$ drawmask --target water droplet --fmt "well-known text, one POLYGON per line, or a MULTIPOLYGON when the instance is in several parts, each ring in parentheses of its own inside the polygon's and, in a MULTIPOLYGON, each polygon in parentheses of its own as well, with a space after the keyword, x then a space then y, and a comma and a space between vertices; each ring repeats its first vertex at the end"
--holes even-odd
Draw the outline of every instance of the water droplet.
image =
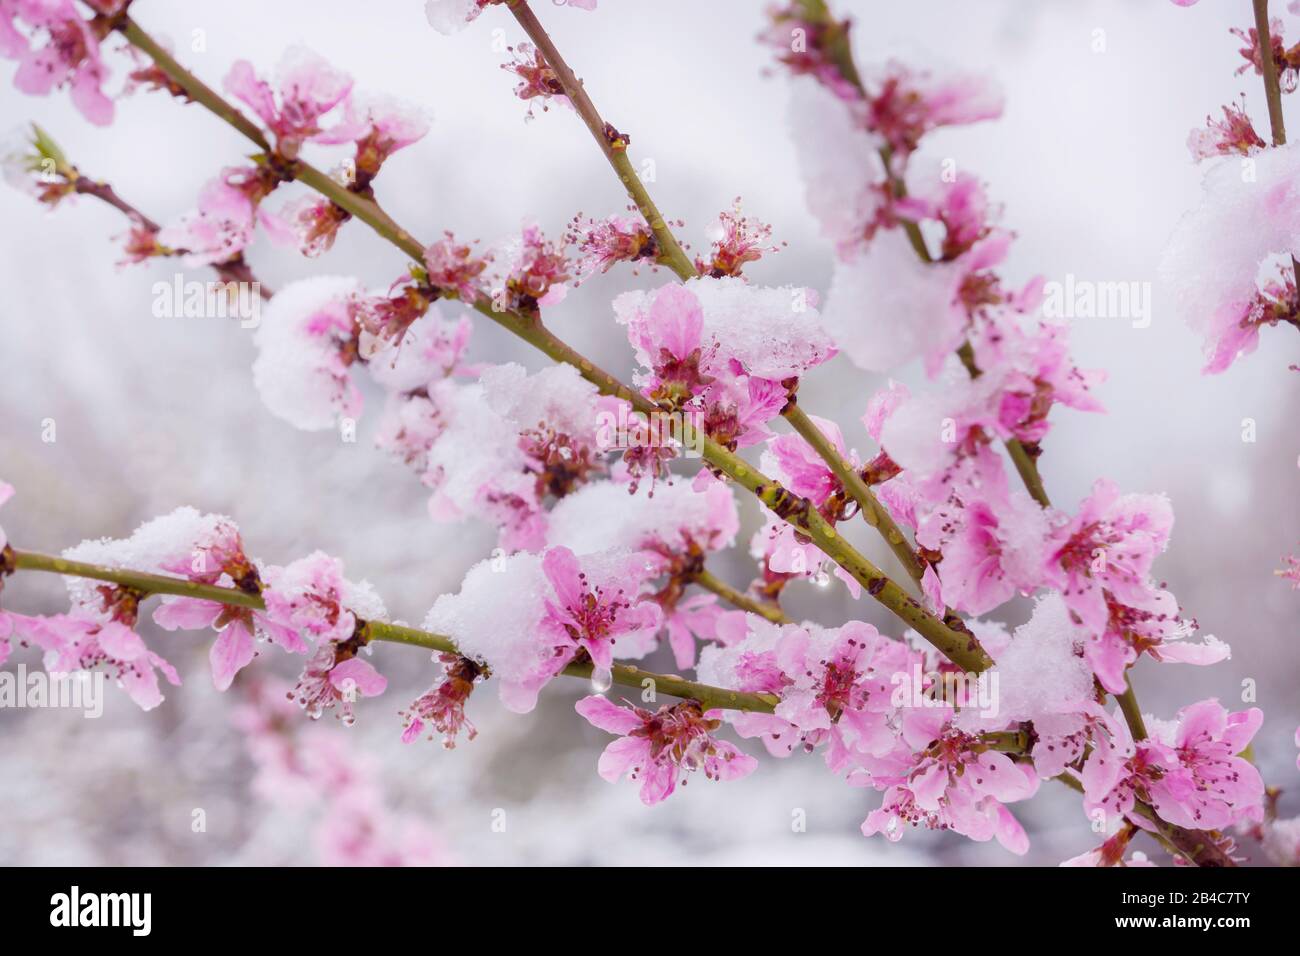
POLYGON ((825 565, 821 565, 813 578, 813 583, 820 588, 826 588, 830 586, 832 582, 831 575, 825 565))
POLYGON ((594 691, 602 694, 606 692, 612 687, 613 679, 612 671, 608 668, 595 667, 592 672, 591 679, 591 685, 594 691))

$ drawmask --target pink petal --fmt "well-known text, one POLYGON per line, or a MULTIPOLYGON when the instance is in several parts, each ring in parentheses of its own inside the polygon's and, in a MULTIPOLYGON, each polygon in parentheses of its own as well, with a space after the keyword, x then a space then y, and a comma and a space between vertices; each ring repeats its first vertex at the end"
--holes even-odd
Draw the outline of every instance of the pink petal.
POLYGON ((236 620, 222 630, 217 639, 213 644, 209 654, 214 684, 219 691, 228 690, 237 672, 250 663, 255 655, 253 638, 242 621, 236 620))
POLYGON ((353 657, 336 665, 329 673, 329 682, 336 688, 345 692, 348 688, 347 682, 351 681, 357 692, 363 696, 371 697, 378 696, 386 689, 387 681, 369 662, 353 657))

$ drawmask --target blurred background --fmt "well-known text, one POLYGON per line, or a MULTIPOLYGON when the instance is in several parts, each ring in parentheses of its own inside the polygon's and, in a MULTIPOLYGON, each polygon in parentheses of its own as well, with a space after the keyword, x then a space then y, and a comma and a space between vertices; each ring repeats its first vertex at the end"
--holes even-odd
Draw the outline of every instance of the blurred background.
MULTIPOLYGON (((1207 631, 1232 644, 1233 659, 1212 669, 1141 664, 1134 678, 1145 708, 1162 717, 1205 695, 1238 709, 1249 686, 1267 715, 1255 752, 1269 783, 1294 786, 1300 595, 1271 573, 1300 542, 1297 339, 1291 329, 1265 329, 1260 350, 1217 378, 1202 377, 1200 347, 1155 281, 1162 246, 1180 215, 1197 201, 1200 175, 1184 146, 1188 131, 1244 91, 1258 130, 1268 128, 1259 79, 1236 75, 1239 43, 1227 30, 1251 22, 1247 0, 1214 0, 1183 11, 1166 0, 927 0, 898 5, 839 0, 833 8, 853 14, 859 63, 886 58, 991 72, 1008 96, 1001 121, 937 133, 921 150, 980 173, 1018 236, 1006 277, 1152 282, 1155 308, 1149 329, 1125 319, 1075 319, 1072 345, 1079 365, 1108 369, 1103 416, 1056 410, 1041 465, 1053 502, 1071 511, 1099 475, 1129 490, 1168 493, 1177 517, 1171 548, 1155 569, 1207 631), (1244 419, 1253 419, 1256 441, 1243 442, 1244 419)), ((492 528, 432 524, 417 480, 373 448, 374 402, 355 443, 297 431, 265 412, 251 383, 252 334, 233 320, 153 317, 151 286, 176 274, 174 262, 117 268, 122 216, 88 197, 48 211, 13 189, 0 190, 0 475, 19 489, 2 520, 16 546, 53 553, 86 537, 125 536, 142 520, 185 504, 235 517, 251 553, 279 564, 321 547, 378 587, 394 617, 414 622, 495 545, 492 528)), ((509 715, 485 689, 469 705, 481 735, 449 752, 432 743, 401 744, 398 710, 428 685, 434 670, 418 649, 381 645, 374 660, 391 681, 385 696, 362 704, 356 727, 321 721, 376 763, 390 806, 433 830, 449 858, 468 863, 1016 864, 998 845, 910 831, 898 845, 859 836, 858 826, 879 797, 837 783, 817 756, 763 761, 751 778, 719 786, 702 780, 648 810, 632 785, 608 786, 594 773, 606 737, 572 712, 583 685, 558 679, 531 716, 509 715), (806 812, 806 832, 792 832, 795 811, 806 812)), ((531 216, 555 236, 578 211, 597 218, 623 209, 627 201, 576 116, 556 107, 527 122, 499 47, 524 39, 509 15, 494 9, 450 39, 429 29, 419 0, 396 3, 139 0, 131 9, 145 29, 171 38, 180 59, 214 87, 241 56, 268 73, 288 44, 303 43, 354 74, 358 86, 421 102, 435 117, 431 134, 390 161, 376 185, 379 200, 417 237, 503 238, 531 216)), ((144 626, 145 637, 179 667, 186 682, 148 715, 111 688, 100 720, 61 710, 0 710, 0 864, 315 863, 310 813, 266 805, 249 786, 254 765, 207 673, 207 640, 144 626), (205 809, 206 831, 192 832, 193 809, 205 809)), ((634 161, 654 160, 653 196, 695 249, 707 248, 706 225, 737 196, 789 246, 746 271, 754 282, 827 287, 833 253, 806 212, 785 116, 789 88, 755 38, 766 22, 753 0, 603 0, 594 15, 538 2, 535 8, 608 120, 631 135, 634 161)), ((202 110, 156 94, 121 99, 111 128, 88 126, 60 92, 41 100, 16 93, 9 61, 0 64, 0 127, 39 121, 86 176, 105 179, 149 216, 164 222, 193 205, 199 185, 249 152, 246 141, 202 110)), ((670 278, 620 269, 589 282, 547 315, 560 335, 616 373, 630 372, 630 351, 608 305, 617 291, 670 278)), ((272 288, 311 274, 351 274, 382 287, 403 273, 404 259, 356 222, 319 261, 257 241, 247 257, 272 288)), ((1030 863, 1053 864, 1095 843, 1073 793, 1046 785, 1036 800, 1012 808, 1031 833, 1030 863)), ((873 451, 858 416, 880 381, 838 358, 803 383, 803 404, 841 422, 851 444, 873 451)), ((788 609, 832 625, 856 616, 897 634, 897 624, 835 584, 827 593, 792 585, 788 609)), ((4 605, 19 612, 55 612, 66 605, 59 580, 26 574, 7 583, 4 605)), ((541 358, 481 321, 469 357, 539 367, 541 358)), ((739 586, 753 575, 743 547, 716 570, 739 586)), ((269 651, 255 665, 293 680, 296 660, 269 651)), ((862 549, 891 568, 876 539, 858 534, 862 549)), ((761 519, 746 500, 744 540, 761 519)), ((7 666, 39 663, 29 650, 15 652, 7 666)), ((1004 620, 1019 624, 1027 608, 1010 604, 1004 620)), ((1283 814, 1300 812, 1300 798, 1285 793, 1283 814)))

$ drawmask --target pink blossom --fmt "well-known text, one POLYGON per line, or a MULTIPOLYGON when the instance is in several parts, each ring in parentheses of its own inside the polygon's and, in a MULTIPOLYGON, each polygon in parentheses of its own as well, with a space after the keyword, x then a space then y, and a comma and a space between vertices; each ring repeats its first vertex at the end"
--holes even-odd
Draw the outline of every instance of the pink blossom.
POLYGON ((1018 593, 1030 593, 1040 584, 1048 524, 1040 506, 1023 492, 1002 487, 981 493, 973 489, 959 491, 961 508, 936 511, 917 534, 918 543, 943 554, 939 570, 945 599, 954 607, 973 615, 986 614, 1018 593))
POLYGON ((1257 707, 1231 714, 1214 698, 1184 707, 1178 712, 1176 729, 1170 735, 1164 726, 1157 725, 1157 733, 1168 750, 1163 755, 1162 774, 1150 783, 1149 790, 1152 806, 1162 818, 1178 826, 1194 829, 1220 829, 1257 813, 1264 795, 1264 785, 1257 769, 1247 760, 1237 755, 1247 748, 1262 722, 1263 714, 1257 707))
POLYGON ((542 631, 554 642, 560 656, 568 655, 571 660, 579 648, 586 651, 597 669, 607 671, 612 667, 614 647, 618 639, 633 641, 640 637, 643 631, 656 629, 660 622, 660 609, 652 603, 638 603, 643 574, 640 558, 629 558, 620 569, 616 564, 603 579, 593 580, 573 552, 563 546, 546 550, 542 567, 554 591, 555 601, 546 600, 546 614, 541 623, 542 631))
MULTIPOLYGON (((525 101, 537 99, 541 102, 543 111, 548 109, 546 101, 552 98, 569 106, 568 98, 564 94, 562 84, 553 68, 548 64, 543 55, 533 44, 525 42, 506 49, 512 56, 511 62, 502 64, 502 69, 514 74, 520 79, 514 91, 517 97, 525 101)), ((532 106, 530 102, 527 118, 533 118, 532 106)))
POLYGON ((659 623, 659 607, 641 600, 643 586, 653 573, 641 556, 621 550, 575 556, 567 549, 556 548, 537 554, 523 552, 484 560, 468 571, 458 594, 442 594, 427 616, 423 628, 450 637, 462 654, 490 670, 506 708, 524 714, 534 709, 540 689, 585 651, 595 662, 615 656, 641 656, 651 648, 659 623), (510 601, 501 600, 501 594, 510 594, 510 601))
POLYGON ((107 30, 102 20, 84 20, 71 0, 9 0, 0 6, 0 56, 17 60, 19 65, 13 81, 19 90, 30 95, 46 95, 56 87, 69 86, 73 103, 88 121, 101 126, 111 123, 114 113, 113 101, 101 91, 109 73, 100 55, 100 43, 107 30), (48 41, 36 47, 33 42, 42 36, 48 41), (26 35, 15 27, 15 22, 25 27, 26 35))
POLYGON ((563 249, 547 239, 536 223, 525 223, 520 238, 507 245, 505 252, 505 272, 498 290, 493 291, 494 300, 506 309, 517 309, 527 312, 535 312, 541 307, 555 304, 563 300, 567 292, 566 283, 571 279, 569 263, 563 249))
POLYGON ((756 289, 736 277, 667 285, 652 293, 630 292, 619 296, 614 304, 617 319, 626 326, 642 370, 634 379, 647 395, 661 404, 696 411, 703 416, 705 432, 731 450, 753 444, 767 437, 766 423, 778 414, 788 398, 787 381, 834 356, 834 350, 822 329, 807 290, 756 289))
POLYGON ((311 719, 317 719, 328 709, 339 706, 341 722, 350 726, 356 721, 352 706, 359 696, 372 697, 383 693, 387 686, 387 681, 369 662, 356 657, 356 641, 340 643, 331 641, 321 643, 316 651, 307 661, 291 696, 311 719))
POLYGON ((26 619, 21 634, 45 650, 45 667, 48 672, 63 674, 102 666, 143 710, 151 710, 163 701, 157 674, 159 670, 174 687, 182 683, 176 670, 162 657, 148 649, 143 639, 127 624, 116 620, 94 621, 75 614, 26 619))
MULTIPOLYGON (((764 455, 770 455, 771 464, 781 473, 789 490, 812 501, 814 505, 821 506, 833 494, 843 491, 839 480, 821 457, 799 434, 785 434, 770 440, 764 455)), ((847 461, 856 470, 859 463, 848 454, 840 428, 833 422, 810 414, 810 419, 832 445, 839 456, 847 461)))
POLYGON ((999 211, 990 208, 983 183, 975 175, 962 171, 953 176, 943 176, 937 167, 922 177, 915 167, 910 171, 907 182, 909 192, 907 197, 899 201, 896 208, 899 216, 914 221, 932 220, 942 225, 944 230, 940 258, 946 261, 954 260, 988 234, 999 211))
POLYGON ((978 842, 995 838, 1010 851, 1021 855, 1028 850, 1028 840, 1021 826, 1003 805, 1033 796, 1039 783, 1032 770, 1011 760, 1007 755, 987 748, 978 739, 946 726, 950 712, 943 707, 909 711, 902 719, 902 735, 915 750, 914 762, 902 781, 886 790, 883 805, 867 817, 861 829, 865 836, 883 832, 892 842, 901 838, 903 823, 935 829, 950 829, 978 842))
POLYGON ((266 308, 253 339, 258 351, 253 367, 253 380, 264 402, 272 413, 304 431, 329 429, 342 419, 356 419, 362 410, 362 396, 350 373, 358 358, 360 330, 358 315, 363 293, 357 280, 345 277, 319 276, 294 282, 281 289, 266 308))
POLYGON ((1193 158, 1197 160, 1209 158, 1219 155, 1250 155, 1265 148, 1268 144, 1255 132, 1249 116, 1245 113, 1244 95, 1240 106, 1230 104, 1222 107, 1224 119, 1220 122, 1207 115, 1207 129, 1193 129, 1189 134, 1187 144, 1193 158))
MULTIPOLYGON (((1247 747, 1263 719, 1258 708, 1231 714, 1212 698, 1180 709, 1176 722, 1167 723, 1146 718, 1153 736, 1135 743, 1126 726, 1118 718, 1109 721, 1109 736, 1094 736, 1092 752, 1085 763, 1081 777, 1085 793, 1085 808, 1090 814, 1098 809, 1129 816, 1137 799, 1149 803, 1162 819, 1179 826, 1202 830, 1220 829, 1258 814, 1264 790, 1258 771, 1238 754, 1247 747)), ((1129 817, 1140 826, 1148 825, 1139 817, 1129 817)))
POLYGON ((344 578, 342 562, 320 551, 316 552, 282 567, 274 566, 267 569, 264 596, 267 617, 271 622, 304 634, 321 643, 347 641, 353 637, 359 620, 382 619, 385 615, 382 603, 366 583, 356 584, 344 578))
POLYGON ((1105 593, 1110 592, 1118 602, 1139 607, 1150 601, 1155 589, 1149 576, 1155 557, 1166 548, 1174 517, 1167 498, 1156 495, 1122 495, 1113 481, 1101 479, 1094 483, 1092 494, 1080 504, 1079 513, 1051 535, 1045 572, 1048 582, 1060 589, 1067 604, 1089 630, 1103 632, 1109 619, 1105 593))
POLYGON ((224 263, 240 255, 253 239, 255 227, 259 223, 279 242, 294 242, 294 234, 288 225, 262 207, 262 201, 279 184, 278 174, 265 167, 228 167, 216 178, 207 182, 200 192, 196 208, 163 226, 157 234, 157 241, 164 246, 184 252, 184 263, 191 267, 224 263))
POLYGON ((742 216, 741 201, 737 197, 732 210, 720 213, 715 227, 711 230, 713 242, 711 252, 707 259, 697 258, 695 263, 697 272, 717 278, 740 275, 745 265, 759 260, 766 253, 778 252, 780 247, 763 245, 771 239, 772 227, 754 218, 742 216))
POLYGON ((435 287, 447 291, 452 291, 465 302, 472 304, 480 296, 479 278, 491 260, 491 256, 475 256, 471 245, 457 243, 451 232, 446 232, 444 238, 430 245, 425 251, 424 257, 430 283, 435 287))
POLYGON ((1289 144, 1263 150, 1250 157, 1253 175, 1243 178, 1236 162, 1210 164, 1204 176, 1200 203, 1177 224, 1160 263, 1161 279, 1171 288, 1184 321, 1202 338, 1207 374, 1222 372, 1240 355, 1254 350, 1263 324, 1298 323, 1291 256, 1300 251, 1300 146, 1289 144))
POLYGON ((1225 371, 1239 357, 1253 352, 1258 346, 1260 330, 1264 327, 1287 323, 1300 327, 1300 304, 1293 269, 1289 263, 1280 267, 1255 295, 1244 303, 1227 303, 1214 312, 1208 325, 1205 346, 1207 361, 1202 371, 1206 374, 1215 374, 1225 371))
POLYGON ((347 73, 336 69, 320 56, 302 46, 287 49, 277 66, 274 86, 259 77, 247 60, 238 60, 233 64, 224 81, 225 89, 250 107, 276 138, 278 151, 287 158, 295 158, 303 142, 320 138, 325 131, 321 125, 322 119, 347 98, 352 88, 352 79, 347 73))
MULTIPOLYGON (((1131 825, 1126 825, 1096 848, 1062 862, 1059 866, 1066 867, 1150 867, 1155 865, 1140 851, 1136 851, 1126 860, 1124 856, 1137 829, 1131 825)), ((1186 0, 1181 5, 1190 5, 1186 0)))
POLYGON ((307 195, 286 203, 277 214, 279 219, 292 234, 302 255, 312 259, 331 249, 340 227, 351 218, 350 214, 329 200, 313 195, 307 195))
POLYGON ((621 707, 596 694, 578 701, 574 708, 594 726, 620 737, 604 749, 598 764, 598 774, 612 784, 624 776, 641 781, 640 797, 648 807, 662 801, 675 790, 681 771, 691 772, 702 769, 707 779, 720 781, 744 778, 756 769, 757 761, 728 742, 715 739, 712 734, 721 724, 719 711, 703 712, 699 704, 691 700, 663 707, 654 713, 632 706, 621 707))
MULTIPOLYGON (((1283 568, 1276 570, 1275 574, 1291 582, 1292 590, 1300 590, 1300 556, 1294 555, 1289 555, 1282 558, 1283 568)), ((0 529, 0 548, 3 548, 4 538, 2 529, 0 529)), ((3 490, 0 488, 0 504, 3 499, 3 490)))
POLYGON ((1130 603, 1122 603, 1108 593, 1106 597, 1109 619, 1104 631, 1092 633, 1084 654, 1100 682, 1110 693, 1122 693, 1125 688, 1125 671, 1143 651, 1160 662, 1208 665, 1230 658, 1230 646, 1211 635, 1206 635, 1201 643, 1195 643, 1187 639, 1196 631, 1196 622, 1182 617, 1176 598, 1166 590, 1154 589, 1144 598, 1130 598, 1130 603))
POLYGON ((925 133, 942 126, 967 124, 1000 117, 1003 106, 1003 96, 989 80, 973 75, 939 76, 925 70, 915 70, 896 60, 891 60, 865 79, 867 93, 862 120, 867 129, 882 137, 901 159, 914 151, 925 133))
POLYGON ((777 626, 749 614, 744 638, 704 649, 698 671, 700 680, 749 692, 777 694, 781 699, 773 714, 735 713, 728 718, 742 737, 759 737, 772 755, 786 757, 798 747, 809 752, 824 746, 827 765, 837 775, 855 771, 868 780, 873 772, 896 773, 895 755, 900 743, 892 725, 897 710, 892 702, 895 673, 909 673, 917 656, 902 643, 884 638, 870 625, 854 621, 834 630, 810 624, 777 626))
POLYGON ((606 273, 616 262, 657 261, 659 253, 657 241, 643 221, 638 218, 613 215, 603 220, 591 220, 584 227, 576 217, 570 225, 565 241, 577 246, 581 255, 575 264, 575 272, 583 278, 596 272, 606 273))
MULTIPOLYGON (((1295 47, 1287 50, 1283 36, 1283 23, 1281 19, 1274 17, 1269 20, 1269 50, 1274 63, 1281 90, 1286 93, 1294 92, 1300 82, 1300 50, 1295 47)), ((1253 26, 1247 30, 1236 27, 1230 31, 1246 44, 1238 52, 1248 62, 1237 70, 1239 75, 1252 69, 1255 75, 1263 76, 1263 65, 1260 40, 1257 29, 1253 26)))
POLYGON ((214 684, 220 692, 229 689, 236 674, 256 656, 255 639, 269 640, 291 653, 306 653, 308 647, 296 630, 276 623, 263 613, 231 605, 190 598, 166 598, 153 612, 153 621, 166 630, 194 630, 211 627, 219 633, 211 649, 209 657, 214 684))
POLYGON ((671 604, 663 606, 663 624, 677 668, 688 669, 694 667, 696 660, 696 642, 716 639, 719 618, 726 613, 718 604, 716 595, 696 594, 671 604))
POLYGON ((346 98, 343 121, 312 138, 322 144, 354 142, 357 150, 350 170, 355 175, 348 186, 355 191, 366 191, 384 163, 396 152, 422 139, 429 132, 430 122, 423 110, 418 107, 381 94, 358 94, 346 98))
POLYGON ((431 688, 411 703, 409 712, 405 713, 406 726, 402 735, 403 742, 409 743, 417 739, 422 732, 426 721, 443 737, 443 746, 448 749, 454 749, 457 736, 463 728, 469 741, 477 736, 477 730, 465 715, 465 707, 477 681, 488 678, 487 670, 470 659, 453 653, 443 653, 433 658, 441 664, 442 674, 431 688))

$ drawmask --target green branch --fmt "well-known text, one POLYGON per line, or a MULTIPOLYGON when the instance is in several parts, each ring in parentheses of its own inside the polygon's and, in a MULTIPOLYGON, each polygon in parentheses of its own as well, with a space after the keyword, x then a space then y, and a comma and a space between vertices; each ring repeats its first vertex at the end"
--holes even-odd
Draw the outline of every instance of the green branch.
MULTIPOLYGON (((992 663, 972 635, 956 631, 933 615, 836 534, 815 510, 711 439, 704 438, 704 457, 712 466, 758 496, 769 509, 814 541, 819 548, 854 577, 872 596, 965 670, 982 670, 992 663)), ((469 305, 555 360, 571 365, 604 393, 625 399, 641 412, 657 411, 657 405, 595 365, 543 326, 538 317, 511 310, 497 311, 489 297, 480 295, 469 305)), ((380 235, 412 258, 422 259, 424 246, 398 225, 370 198, 357 196, 309 164, 298 161, 289 166, 294 176, 372 227, 380 235)), ((270 148, 264 136, 227 102, 195 78, 145 34, 132 19, 123 16, 118 27, 130 42, 152 56, 159 68, 209 110, 238 129, 264 150, 270 148)), ((696 437, 692 428, 684 441, 696 437)))
MULTIPOLYGON (((45 572, 103 581, 132 588, 146 595, 171 595, 214 602, 254 610, 266 610, 262 596, 238 589, 198 583, 174 577, 80 562, 42 554, 11 549, 7 554, 13 569, 45 572)), ((642 670, 634 666, 617 664, 612 669, 613 683, 631 688, 644 689, 648 680, 655 692, 697 701, 707 709, 718 708, 771 713, 779 699, 772 695, 739 692, 687 680, 676 675, 665 675, 642 670)), ((400 625, 371 620, 362 622, 362 633, 370 640, 412 645, 439 652, 460 653, 451 639, 446 636, 400 625)), ((562 672, 567 676, 590 678, 592 671, 591 662, 569 664, 562 672)))

